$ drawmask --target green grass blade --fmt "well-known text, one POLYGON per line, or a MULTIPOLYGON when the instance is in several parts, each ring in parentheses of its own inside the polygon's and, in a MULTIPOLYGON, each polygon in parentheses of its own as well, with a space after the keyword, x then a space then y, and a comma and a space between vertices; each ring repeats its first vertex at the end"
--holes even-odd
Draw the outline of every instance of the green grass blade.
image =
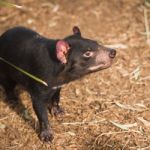
POLYGON ((0 60, 4 62, 14 68, 27 76, 40 83, 46 86, 48 86, 48 84, 46 82, 35 76, 20 68, 8 61, 1 57, 0 56, 0 60))
POLYGON ((0 6, 11 7, 13 7, 21 9, 22 7, 22 6, 10 3, 3 0, 0 0, 0 6))

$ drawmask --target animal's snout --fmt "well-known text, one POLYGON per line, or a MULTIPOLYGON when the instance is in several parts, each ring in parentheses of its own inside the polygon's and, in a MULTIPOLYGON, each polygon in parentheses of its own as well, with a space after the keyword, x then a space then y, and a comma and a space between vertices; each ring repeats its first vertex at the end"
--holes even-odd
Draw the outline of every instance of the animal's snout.
POLYGON ((110 58, 114 58, 116 55, 116 50, 112 49, 109 49, 109 56, 110 58))

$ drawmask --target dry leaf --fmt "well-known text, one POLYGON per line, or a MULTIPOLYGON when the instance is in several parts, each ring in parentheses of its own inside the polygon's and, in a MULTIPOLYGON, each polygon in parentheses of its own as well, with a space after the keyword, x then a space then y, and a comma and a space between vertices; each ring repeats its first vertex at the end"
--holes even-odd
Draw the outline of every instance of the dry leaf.
POLYGON ((140 78, 141 70, 141 66, 139 66, 134 70, 132 70, 134 71, 130 73, 130 77, 131 75, 130 79, 131 79, 135 78, 133 79, 138 80, 140 78))
POLYGON ((141 121, 144 125, 148 127, 149 125, 150 127, 150 122, 146 120, 142 117, 138 117, 137 119, 141 121))
POLYGON ((72 136, 74 136, 77 135, 73 132, 69 132, 71 131, 68 132, 66 133, 72 136))
POLYGON ((6 125, 2 124, 0 124, 0 129, 5 129, 6 127, 6 125))
POLYGON ((130 110, 139 110, 129 105, 125 105, 120 103, 116 101, 115 104, 121 108, 127 109, 130 110))
POLYGON ((117 123, 113 121, 110 121, 111 123, 119 128, 120 128, 124 130, 129 130, 129 128, 137 126, 137 123, 131 124, 123 124, 125 125, 117 123))

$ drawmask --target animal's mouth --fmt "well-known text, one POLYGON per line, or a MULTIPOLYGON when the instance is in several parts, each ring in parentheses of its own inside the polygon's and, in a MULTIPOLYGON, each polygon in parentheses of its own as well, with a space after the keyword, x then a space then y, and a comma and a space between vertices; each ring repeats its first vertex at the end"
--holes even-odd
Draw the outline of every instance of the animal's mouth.
POLYGON ((87 69, 91 72, 93 72, 109 68, 111 66, 114 59, 116 55, 116 50, 111 49, 106 51, 101 51, 101 52, 97 54, 95 61, 96 62, 87 69))
POLYGON ((95 71, 106 69, 110 67, 112 63, 112 60, 108 61, 110 62, 101 62, 96 65, 89 67, 88 70, 92 72, 95 71))

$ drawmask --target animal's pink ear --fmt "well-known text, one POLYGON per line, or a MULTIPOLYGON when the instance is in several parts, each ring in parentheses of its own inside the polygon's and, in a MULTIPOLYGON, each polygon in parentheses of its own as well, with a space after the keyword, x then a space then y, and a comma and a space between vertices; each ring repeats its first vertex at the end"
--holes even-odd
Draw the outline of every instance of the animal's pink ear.
POLYGON ((62 40, 59 40, 56 44, 56 52, 57 58, 62 64, 66 64, 67 62, 67 58, 66 57, 69 50, 69 45, 66 41, 62 40))
POLYGON ((74 25, 73 30, 74 35, 82 36, 81 35, 81 33, 79 27, 75 26, 74 25))

